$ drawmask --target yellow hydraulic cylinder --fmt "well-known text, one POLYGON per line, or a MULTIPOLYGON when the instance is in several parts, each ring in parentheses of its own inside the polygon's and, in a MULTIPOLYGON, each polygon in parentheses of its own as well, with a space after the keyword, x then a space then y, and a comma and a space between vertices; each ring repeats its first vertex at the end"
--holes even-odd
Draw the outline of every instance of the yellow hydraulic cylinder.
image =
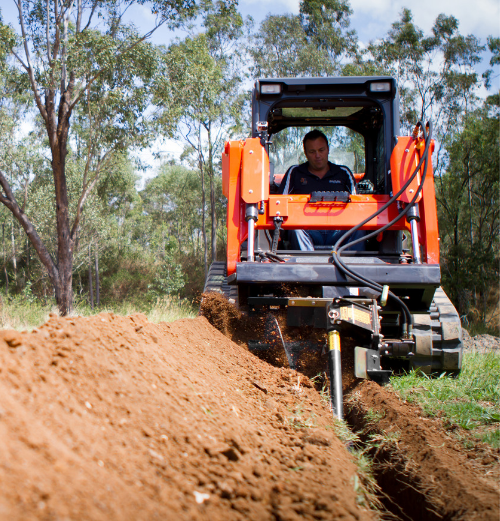
POLYGON ((340 335, 338 331, 334 330, 328 332, 328 345, 329 349, 328 358, 330 385, 331 402, 333 413, 336 416, 340 419, 343 419, 343 397, 342 380, 341 357, 341 348, 340 335))

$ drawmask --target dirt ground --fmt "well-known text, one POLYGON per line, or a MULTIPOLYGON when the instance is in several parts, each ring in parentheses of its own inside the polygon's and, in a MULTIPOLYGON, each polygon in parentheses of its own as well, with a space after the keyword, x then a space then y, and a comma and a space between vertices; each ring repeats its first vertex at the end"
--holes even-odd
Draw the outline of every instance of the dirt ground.
POLYGON ((306 378, 293 371, 268 365, 225 337, 202 317, 153 326, 141 314, 126 318, 104 313, 92 318, 53 318, 33 333, 0 332, 0 520, 167 520, 284 520, 370 520, 375 517, 358 505, 360 497, 356 468, 348 451, 333 433, 328 405, 306 378))
MULTIPOLYGON (((470 437, 469 442, 475 445, 467 451, 453 434, 457 427, 448 425, 440 419, 429 419, 418 406, 403 402, 389 389, 372 382, 355 379, 353 352, 343 339, 346 349, 342 349, 343 385, 346 418, 352 429, 360 434, 364 441, 369 441, 372 448, 367 451, 374 463, 374 471, 381 490, 379 496, 387 510, 397 519, 408 520, 500 520, 500 452, 470 437)), ((202 312, 210 322, 242 346, 249 337, 255 336, 244 316, 240 315, 220 294, 212 293, 205 296, 202 306, 202 312)), ((464 350, 483 353, 500 350, 500 338, 484 335, 472 338, 464 329, 464 350)), ((275 363, 286 365, 286 360, 275 359, 275 363)), ((464 438, 468 437, 467 430, 459 433, 464 438)))
MULTIPOLYGON (((259 359, 218 331, 203 317, 153 325, 142 315, 123 317, 105 314, 90 318, 53 318, 33 333, 0 331, 0 520, 252 520, 265 521, 378 519, 366 507, 355 464, 349 451, 335 435, 329 405, 307 377, 289 369, 274 367, 259 359)), ((392 484, 411 477, 404 488, 426 490, 429 507, 416 497, 398 499, 402 512, 422 508, 422 519, 498 520, 498 486, 494 478, 499 456, 493 453, 475 454, 471 460, 437 421, 425 420, 417 410, 371 382, 355 385, 351 393, 350 414, 357 417, 365 433, 399 432, 394 444, 381 447, 380 458, 388 471, 379 476, 392 484), (383 411, 377 426, 366 426, 367 410, 383 411)))

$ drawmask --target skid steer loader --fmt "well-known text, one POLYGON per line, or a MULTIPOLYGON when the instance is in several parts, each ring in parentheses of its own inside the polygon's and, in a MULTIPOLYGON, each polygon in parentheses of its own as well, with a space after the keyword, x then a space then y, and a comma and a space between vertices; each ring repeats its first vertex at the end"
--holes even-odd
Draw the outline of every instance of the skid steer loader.
POLYGON ((439 239, 432 162, 433 143, 431 123, 418 122, 412 135, 400 137, 398 96, 395 79, 388 77, 339 77, 261 79, 255 82, 252 101, 252 137, 242 141, 227 141, 223 154, 223 192, 227 200, 227 260, 211 265, 204 290, 221 292, 251 320, 255 319, 255 338, 248 341, 248 349, 265 358, 282 351, 290 368, 305 372, 311 360, 328 361, 333 412, 342 418, 341 346, 351 352, 355 377, 386 381, 393 371, 418 369, 427 374, 460 371, 462 356, 461 329, 458 313, 440 286, 439 239), (320 129, 329 137, 332 162, 343 164, 354 174, 357 189, 352 192, 316 192, 306 195, 286 193, 279 189, 280 178, 292 164, 304 161, 300 157, 303 136, 309 129, 320 129), (342 230, 346 232, 335 244, 306 251, 290 249, 290 230, 342 230))

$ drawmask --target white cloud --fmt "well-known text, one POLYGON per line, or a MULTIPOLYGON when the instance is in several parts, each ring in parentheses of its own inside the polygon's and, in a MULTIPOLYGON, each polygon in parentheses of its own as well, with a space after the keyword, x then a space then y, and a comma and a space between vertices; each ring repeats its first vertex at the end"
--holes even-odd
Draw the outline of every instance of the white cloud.
POLYGON ((239 5, 243 11, 248 11, 252 10, 255 12, 247 12, 258 21, 265 17, 270 11, 274 14, 279 14, 292 13, 297 14, 299 11, 300 0, 280 0, 276 1, 271 4, 265 0, 240 0, 239 5), (260 9, 255 9, 256 4, 260 6, 260 9))
MULTIPOLYGON (((415 22, 425 33, 429 33, 437 16, 442 13, 455 16, 459 22, 459 29, 462 34, 473 34, 485 41, 488 35, 498 36, 500 32, 500 2, 496 0, 475 0, 473 2, 461 0, 421 0, 416 4, 407 0, 349 0, 353 11, 351 26, 356 29, 361 39, 366 43, 370 40, 384 36, 390 28, 392 23, 399 19, 400 13, 404 7, 408 7, 412 12, 415 22)), ((261 0, 240 0, 239 7, 244 14, 250 14, 258 24, 269 13, 275 14, 298 13, 300 0, 278 0, 272 3, 261 0)))
POLYGON ((421 28, 425 33, 429 33, 438 15, 442 13, 455 16, 459 22, 459 29, 462 34, 473 34, 479 37, 484 41, 488 35, 500 35, 500 3, 496 0, 477 0, 470 2, 451 0, 421 0, 417 5, 408 1, 394 0, 349 0, 353 11, 352 24, 357 30, 361 38, 367 40, 382 36, 389 30, 392 23, 399 19, 400 14, 404 7, 408 7, 412 12, 415 24, 421 28))

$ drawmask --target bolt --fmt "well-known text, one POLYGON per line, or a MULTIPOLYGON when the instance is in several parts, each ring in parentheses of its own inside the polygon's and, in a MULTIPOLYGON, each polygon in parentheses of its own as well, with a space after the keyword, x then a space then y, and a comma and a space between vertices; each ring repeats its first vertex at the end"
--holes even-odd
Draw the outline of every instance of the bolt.
POLYGON ((280 216, 280 212, 278 210, 276 213, 276 216, 280 216))
POLYGON ((414 189, 410 189, 409 192, 410 193, 414 193, 414 189))
POLYGON ((252 194, 253 192, 252 188, 251 190, 250 188, 249 193, 252 194))
POLYGON ((250 149, 249 154, 253 154, 254 152, 255 151, 251 150, 250 149))

